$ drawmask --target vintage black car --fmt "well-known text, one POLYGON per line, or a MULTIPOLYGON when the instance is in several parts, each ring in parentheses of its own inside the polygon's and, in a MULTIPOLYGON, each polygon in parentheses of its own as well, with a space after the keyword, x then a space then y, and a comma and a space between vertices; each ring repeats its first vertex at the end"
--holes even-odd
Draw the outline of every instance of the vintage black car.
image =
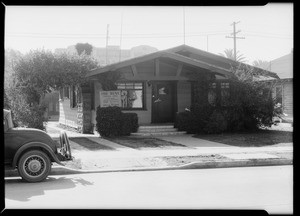
POLYGON ((42 181, 47 178, 51 170, 52 163, 54 162, 58 164, 63 165, 62 161, 72 160, 71 150, 68 137, 64 131, 60 133, 60 143, 55 142, 47 133, 41 130, 29 128, 14 127, 10 110, 4 110, 4 125, 5 163, 5 169, 18 169, 19 175, 25 180, 29 182, 37 182, 42 181))

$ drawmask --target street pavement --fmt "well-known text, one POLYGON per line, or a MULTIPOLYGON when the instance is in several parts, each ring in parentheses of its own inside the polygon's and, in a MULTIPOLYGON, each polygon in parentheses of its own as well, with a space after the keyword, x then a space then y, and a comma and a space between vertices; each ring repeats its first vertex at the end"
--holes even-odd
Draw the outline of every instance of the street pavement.
MULTIPOLYGON (((177 148, 133 149, 104 139, 96 132, 93 134, 83 134, 69 130, 65 130, 69 138, 80 137, 85 137, 104 146, 112 147, 115 150, 96 150, 92 151, 77 144, 77 143, 70 141, 72 147, 73 145, 72 153, 74 160, 70 162, 65 162, 65 166, 55 165, 52 168, 51 175, 71 174, 82 173, 101 172, 118 171, 141 170, 176 169, 201 168, 214 168, 231 167, 254 166, 285 165, 292 165, 293 143, 283 143, 271 146, 261 147, 237 147, 195 138, 191 134, 171 135, 158 136, 157 138, 168 141, 184 145, 187 148, 177 148), (193 157, 196 159, 188 163, 177 165, 171 165, 161 158, 168 157, 174 158, 193 157), (218 157, 213 156, 218 155, 218 157), (206 158, 206 160, 201 159, 206 158)), ((46 127, 47 133, 54 139, 59 138, 59 133, 62 129, 57 121, 49 121, 46 127)), ((293 130, 289 125, 283 123, 278 126, 283 130, 293 130)), ((7 171, 5 176, 13 176, 17 175, 17 171, 7 171)))
POLYGON ((223 169, 196 169, 174 170, 147 171, 137 172, 117 172, 64 175, 49 176, 45 181, 33 184, 25 182, 16 177, 5 179, 5 209, 12 209, 131 209, 195 209, 246 210, 265 210, 270 214, 293 214, 293 166, 260 166, 258 167, 239 167, 223 169))

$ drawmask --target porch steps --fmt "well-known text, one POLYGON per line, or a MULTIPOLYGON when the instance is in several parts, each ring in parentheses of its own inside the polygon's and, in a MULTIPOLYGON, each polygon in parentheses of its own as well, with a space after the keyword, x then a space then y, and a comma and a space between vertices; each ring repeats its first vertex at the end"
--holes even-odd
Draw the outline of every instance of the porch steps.
POLYGON ((172 125, 152 125, 148 126, 140 126, 137 132, 135 133, 131 133, 132 136, 149 136, 166 135, 178 135, 187 133, 184 131, 180 131, 172 125))

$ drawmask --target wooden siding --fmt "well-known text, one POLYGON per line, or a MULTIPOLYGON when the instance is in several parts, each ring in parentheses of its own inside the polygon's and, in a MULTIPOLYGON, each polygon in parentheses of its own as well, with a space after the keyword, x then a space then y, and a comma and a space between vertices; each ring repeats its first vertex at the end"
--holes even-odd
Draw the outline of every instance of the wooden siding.
POLYGON ((293 115, 293 82, 285 82, 283 85, 283 112, 289 115, 293 115))

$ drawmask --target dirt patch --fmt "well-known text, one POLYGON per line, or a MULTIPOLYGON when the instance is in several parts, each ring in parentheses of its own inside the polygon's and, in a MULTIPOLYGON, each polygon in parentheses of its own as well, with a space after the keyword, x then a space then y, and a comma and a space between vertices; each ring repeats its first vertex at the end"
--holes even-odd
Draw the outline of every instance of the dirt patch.
POLYGON ((162 140, 157 138, 149 137, 116 137, 112 138, 104 138, 112 142, 128 147, 136 149, 149 148, 182 148, 182 147, 186 148, 186 146, 168 141, 162 140))
POLYGON ((194 162, 205 162, 221 160, 224 161, 232 161, 232 159, 230 159, 224 156, 216 154, 210 154, 208 155, 190 156, 171 157, 162 157, 161 159, 166 162, 168 166, 178 166, 194 162))
POLYGON ((286 159, 293 160, 293 153, 291 152, 273 152, 271 153, 281 158, 282 159, 286 159))
POLYGON ((244 147, 255 147, 266 146, 275 145, 281 143, 288 143, 293 142, 293 132, 287 131, 282 131, 264 130, 260 130, 255 132, 233 133, 213 134, 214 135, 208 134, 204 134, 192 136, 195 138, 203 139, 207 140, 221 143, 229 145, 244 147))
POLYGON ((102 145, 87 138, 83 137, 78 137, 76 138, 68 138, 72 141, 85 148, 89 150, 114 150, 113 148, 103 145, 102 145))

